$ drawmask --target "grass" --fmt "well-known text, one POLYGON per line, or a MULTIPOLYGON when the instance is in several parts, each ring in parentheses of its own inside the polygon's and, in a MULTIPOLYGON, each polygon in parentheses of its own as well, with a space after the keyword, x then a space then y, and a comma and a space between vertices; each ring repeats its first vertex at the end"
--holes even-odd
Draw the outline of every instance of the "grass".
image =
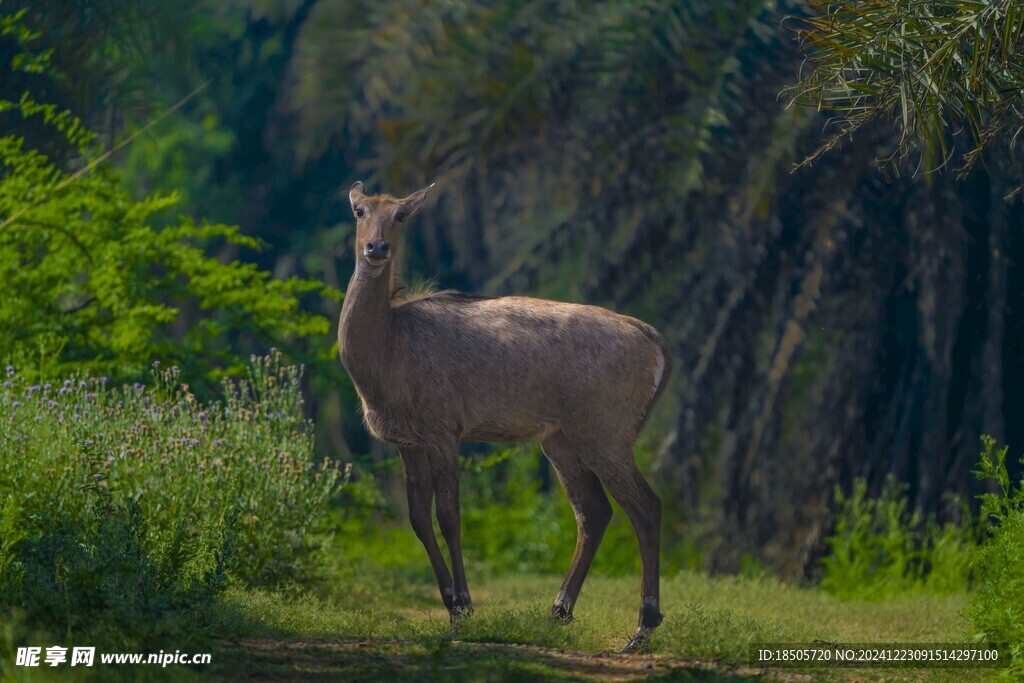
MULTIPOLYGON (((695 571, 681 571, 662 580, 664 623, 652 641, 650 658, 622 657, 612 653, 623 646, 636 624, 639 577, 589 576, 578 604, 575 623, 563 627, 546 616, 562 577, 548 573, 490 577, 468 566, 477 612, 461 624, 454 642, 425 559, 398 554, 382 563, 365 558, 345 558, 343 538, 335 546, 329 578, 318 585, 277 592, 234 585, 221 597, 206 629, 194 636, 194 644, 173 643, 168 647, 213 652, 213 665, 201 668, 98 667, 92 674, 107 681, 113 672, 127 680, 453 680, 457 681, 516 680, 746 680, 762 674, 746 665, 751 642, 956 642, 965 640, 967 595, 917 596, 885 602, 848 602, 818 589, 787 585, 770 578, 711 577, 695 571)), ((986 680, 986 673, 952 669, 875 672, 860 669, 815 674, 814 679, 839 680, 852 675, 859 680, 986 680)), ((48 671, 19 669, 20 680, 57 680, 48 671)), ((400 528, 385 536, 393 544, 405 544, 412 533, 400 528)), ((786 680, 800 679, 806 672, 780 673, 786 680)))
MULTIPOLYGON (((723 658, 743 662, 749 642, 806 642, 818 639, 839 642, 957 641, 963 638, 967 623, 960 613, 966 605, 966 597, 921 597, 902 602, 874 603, 845 603, 818 590, 788 586, 772 580, 709 576, 686 571, 663 581, 663 610, 667 618, 652 643, 652 652, 677 656, 723 658)), ((573 624, 563 628, 547 618, 550 602, 560 586, 561 578, 547 574, 492 579, 475 590, 476 613, 460 627, 459 639, 481 642, 508 642, 592 651, 608 651, 623 647, 636 623, 638 580, 620 577, 590 576, 581 596, 573 624)), ((404 603, 394 594, 383 594, 374 602, 352 602, 338 595, 326 598, 309 596, 296 600, 283 595, 256 591, 229 591, 227 599, 234 609, 230 623, 237 634, 248 637, 349 638, 388 640, 414 640, 441 638, 448 632, 448 623, 434 586, 423 583, 407 589, 415 598, 404 603)))
MULTIPOLYGON (((695 571, 683 571, 662 580, 664 623, 651 644, 651 658, 630 660, 612 654, 625 644, 637 619, 639 577, 591 576, 584 587, 573 624, 562 626, 547 618, 550 602, 560 586, 561 576, 546 574, 496 576, 473 582, 473 568, 469 566, 476 613, 461 624, 454 642, 449 639, 449 625, 423 558, 422 567, 400 560, 385 567, 364 561, 336 569, 343 578, 300 596, 253 590, 228 590, 218 629, 226 636, 218 646, 231 655, 231 664, 220 670, 229 678, 266 677, 283 680, 297 676, 339 678, 366 676, 375 680, 632 680, 670 676, 672 680, 718 680, 727 675, 739 680, 759 673, 747 667, 749 644, 760 642, 961 642, 969 625, 962 615, 968 596, 920 596, 886 602, 848 602, 817 589, 795 587, 767 578, 711 577, 695 571), (691 661, 685 674, 678 671, 682 658, 691 661)), ((908 680, 985 680, 985 674, 954 669, 898 673, 908 680)), ((890 680, 896 672, 889 670, 878 676, 890 680)))

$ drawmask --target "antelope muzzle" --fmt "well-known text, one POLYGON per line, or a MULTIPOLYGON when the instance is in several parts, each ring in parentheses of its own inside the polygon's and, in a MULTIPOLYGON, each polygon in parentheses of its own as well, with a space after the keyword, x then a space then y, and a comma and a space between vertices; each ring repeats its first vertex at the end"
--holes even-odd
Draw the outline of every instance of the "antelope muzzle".
POLYGON ((389 242, 382 240, 374 240, 367 243, 363 250, 363 255, 371 265, 382 265, 390 259, 392 253, 389 242))

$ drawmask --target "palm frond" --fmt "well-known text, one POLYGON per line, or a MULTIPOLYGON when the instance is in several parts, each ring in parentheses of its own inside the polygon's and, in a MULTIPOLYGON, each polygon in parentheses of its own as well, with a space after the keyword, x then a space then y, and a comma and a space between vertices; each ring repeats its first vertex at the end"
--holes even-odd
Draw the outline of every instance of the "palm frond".
POLYGON ((1024 5, 1016 0, 873 0, 837 3, 811 0, 819 14, 801 21, 798 30, 808 55, 798 83, 787 91, 797 103, 836 113, 833 129, 823 143, 802 161, 806 166, 871 120, 882 115, 894 119, 900 136, 894 148, 880 160, 891 165, 923 147, 925 168, 930 170, 946 164, 961 150, 961 176, 971 169, 987 146, 1007 132, 1016 135, 1024 121, 1024 5))

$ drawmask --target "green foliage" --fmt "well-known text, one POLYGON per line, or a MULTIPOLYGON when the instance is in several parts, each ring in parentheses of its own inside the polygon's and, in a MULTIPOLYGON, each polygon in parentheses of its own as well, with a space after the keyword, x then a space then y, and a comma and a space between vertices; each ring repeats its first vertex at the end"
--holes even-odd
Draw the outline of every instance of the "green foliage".
POLYGON ((969 612, 978 640, 1010 644, 1013 657, 1010 668, 1004 671, 1007 679, 1020 680, 1024 674, 1024 545, 1024 483, 1012 483, 1006 464, 1007 447, 997 448, 994 439, 984 435, 978 475, 980 479, 994 481, 996 491, 982 495, 982 516, 991 523, 988 536, 979 551, 978 562, 981 580, 969 612))
POLYGON ((576 524, 570 507, 562 496, 542 494, 538 468, 539 446, 509 449, 478 458, 465 459, 462 492, 464 540, 463 545, 468 557, 495 573, 520 573, 530 571, 563 572, 568 568, 575 542, 576 524))
POLYGON ((901 137, 891 159, 906 156, 923 142, 929 154, 929 166, 947 161, 953 154, 953 131, 965 128, 975 147, 964 156, 964 171, 969 170, 989 143, 1003 134, 1016 137, 1024 127, 1024 6, 1017 0, 872 0, 852 3, 815 0, 810 3, 821 15, 802 21, 801 34, 809 46, 810 65, 794 90, 801 103, 841 113, 835 132, 804 163, 811 161, 878 116, 894 117, 901 137))
POLYGON ((102 624, 125 633, 147 626, 165 614, 207 604, 231 576, 249 585, 275 585, 308 577, 316 570, 322 541, 315 535, 325 504, 340 480, 337 465, 314 462, 311 425, 302 419, 298 368, 282 366, 278 356, 254 360, 248 380, 224 383, 225 399, 204 405, 181 383, 177 367, 155 372, 155 385, 111 388, 106 377, 83 376, 36 385, 9 366, 0 393, 0 486, 4 501, 0 509, 0 611, 24 610, 32 624, 72 632, 102 624))
MULTIPOLYGON (((36 514, 31 530, 42 535, 23 539, 12 554, 13 560, 0 580, 0 611, 6 614, 12 610, 27 615, 28 622, 38 629, 53 629, 53 633, 72 633, 107 640, 126 635, 130 638, 146 638, 177 627, 177 618, 198 617, 197 611, 211 608, 215 596, 223 589, 227 578, 223 562, 217 562, 201 576, 192 576, 183 554, 203 544, 187 541, 183 532, 174 538, 177 563, 157 561, 146 547, 150 528, 136 500, 110 506, 93 500, 84 520, 53 511, 36 514)), ((216 548, 218 557, 228 557, 229 547, 216 548)))
MULTIPOLYGON (((298 310, 298 298, 313 291, 337 298, 337 293, 316 281, 299 279, 277 280, 255 266, 237 261, 223 262, 207 253, 213 247, 258 249, 259 243, 232 226, 200 223, 185 217, 162 229, 154 226, 152 216, 176 204, 175 194, 155 195, 136 202, 121 189, 115 174, 103 169, 75 177, 41 151, 27 148, 23 137, 8 135, 0 138, 0 265, 7 294, 0 303, 0 326, 9 332, 0 339, 0 358, 18 364, 24 373, 51 377, 85 369, 118 377, 138 377, 153 357, 185 364, 200 378, 242 369, 233 350, 243 339, 262 346, 266 341, 297 350, 296 339, 324 334, 330 326, 325 318, 298 310), (188 311, 195 323, 182 325, 182 311, 188 311)), ((97 158, 92 135, 72 113, 35 101, 29 92, 18 101, 0 101, 0 111, 34 120, 79 153, 81 164, 97 158)))
POLYGON ((976 550, 976 532, 969 523, 940 525, 930 518, 925 520, 916 512, 909 512, 905 486, 890 478, 878 499, 868 498, 866 481, 857 480, 849 497, 837 488, 836 499, 839 510, 832 535, 826 540, 831 553, 822 560, 824 573, 820 586, 828 592, 845 599, 882 600, 909 594, 953 595, 964 591, 970 586, 976 550))

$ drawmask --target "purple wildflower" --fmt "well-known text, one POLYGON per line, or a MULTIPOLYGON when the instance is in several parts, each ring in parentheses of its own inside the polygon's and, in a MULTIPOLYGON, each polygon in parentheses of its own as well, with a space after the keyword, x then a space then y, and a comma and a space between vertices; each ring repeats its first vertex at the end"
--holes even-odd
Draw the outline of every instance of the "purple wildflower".
POLYGON ((15 371, 14 367, 10 365, 9 364, 6 368, 7 375, 10 376, 8 377, 13 376, 13 375, 15 371))

